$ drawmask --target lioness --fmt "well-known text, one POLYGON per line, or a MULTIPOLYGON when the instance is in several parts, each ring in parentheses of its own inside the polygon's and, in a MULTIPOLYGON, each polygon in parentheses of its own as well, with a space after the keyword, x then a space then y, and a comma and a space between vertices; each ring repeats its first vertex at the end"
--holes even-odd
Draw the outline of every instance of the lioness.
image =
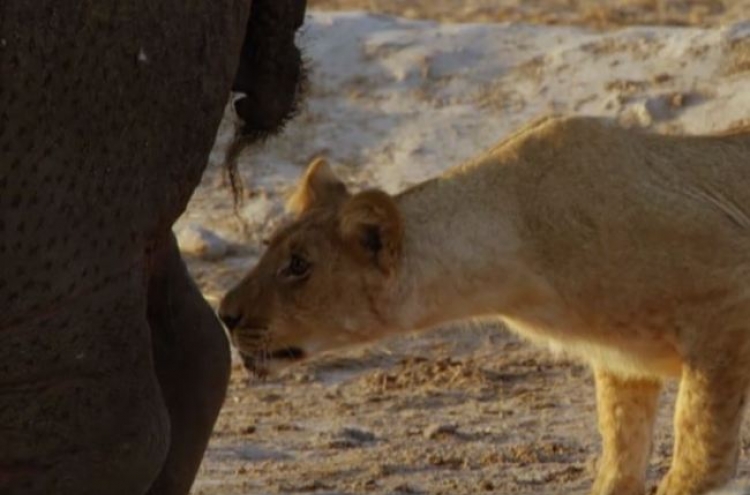
POLYGON ((395 196, 374 189, 351 195, 322 160, 313 161, 290 203, 297 219, 277 232, 256 267, 222 301, 220 313, 240 350, 248 356, 263 352, 271 359, 297 358, 343 345, 471 317, 499 316, 520 334, 581 357, 594 367, 603 453, 592 494, 643 494, 661 379, 679 376, 673 464, 657 490, 660 495, 698 495, 727 483, 736 468, 739 450, 739 432, 750 368, 750 129, 713 136, 674 137, 624 129, 597 117, 547 118, 525 128, 478 158, 395 196))

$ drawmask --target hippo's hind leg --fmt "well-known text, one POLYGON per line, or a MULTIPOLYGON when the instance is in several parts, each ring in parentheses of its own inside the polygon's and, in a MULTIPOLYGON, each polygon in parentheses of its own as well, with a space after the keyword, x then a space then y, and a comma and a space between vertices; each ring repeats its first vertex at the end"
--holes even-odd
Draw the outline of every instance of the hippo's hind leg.
POLYGON ((152 258, 148 297, 148 319, 152 332, 155 368, 169 414, 171 426, 170 446, 166 462, 148 494, 159 495, 186 495, 193 482, 225 395, 230 371, 230 355, 228 341, 215 315, 192 281, 179 254, 174 238, 171 234, 159 246, 152 258))

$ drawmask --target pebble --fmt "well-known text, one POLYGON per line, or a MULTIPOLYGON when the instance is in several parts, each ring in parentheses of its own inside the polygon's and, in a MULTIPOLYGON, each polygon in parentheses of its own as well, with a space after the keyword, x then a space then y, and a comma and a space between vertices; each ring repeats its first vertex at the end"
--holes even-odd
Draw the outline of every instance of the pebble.
POLYGON ((432 424, 425 428, 423 432, 423 436, 428 439, 434 439, 442 436, 453 435, 457 434, 457 425, 453 424, 432 424))
POLYGON ((654 117, 651 112, 655 105, 650 104, 646 101, 642 101, 634 104, 625 112, 622 123, 627 126, 649 127, 654 122, 654 117))
POLYGON ((362 444, 375 441, 376 439, 375 435, 368 431, 357 428, 348 427, 344 427, 327 439, 327 444, 329 448, 336 448, 341 449, 358 447, 362 446, 362 444))
POLYGON ((340 431, 339 435, 352 439, 359 442, 370 442, 375 440, 376 438, 374 434, 368 431, 356 428, 346 427, 340 431))
POLYGON ((257 427, 254 425, 250 425, 243 428, 242 427, 241 433, 246 434, 252 434, 256 432, 257 431, 257 427))
POLYGON ((175 233, 178 245, 181 252, 187 254, 206 260, 218 260, 226 256, 229 251, 229 243, 224 239, 210 230, 195 224, 191 224, 181 228, 175 233))
POLYGON ((254 195, 246 199, 243 207, 241 211, 241 218, 251 226, 259 227, 263 226, 272 219, 283 215, 285 211, 283 203, 279 198, 273 197, 269 197, 268 193, 263 192, 254 195))
POLYGON ((680 109, 692 103, 697 97, 690 94, 679 92, 674 92, 657 95, 650 97, 643 101, 635 103, 629 107, 624 118, 626 125, 635 125, 647 127, 656 122, 666 121, 674 118, 680 109))

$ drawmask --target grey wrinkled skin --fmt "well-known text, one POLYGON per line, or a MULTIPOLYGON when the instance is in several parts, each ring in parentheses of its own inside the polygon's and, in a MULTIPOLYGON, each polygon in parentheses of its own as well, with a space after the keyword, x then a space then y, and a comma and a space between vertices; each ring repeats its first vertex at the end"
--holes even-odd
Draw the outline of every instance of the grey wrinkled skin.
MULTIPOLYGON (((0 5, 0 495, 94 495, 187 494, 225 394, 229 370, 229 347, 220 325, 186 272, 170 230, 200 180, 231 86, 247 84, 260 94, 267 88, 269 101, 291 101, 277 88, 293 88, 300 53, 289 43, 304 14, 305 0, 277 0, 299 14, 297 23, 261 23, 253 35, 281 42, 287 49, 274 52, 278 69, 270 69, 243 54, 250 0, 131 0, 1 0, 0 5), (246 67, 241 78, 237 70, 242 60, 246 67)), ((273 122, 256 115, 273 132, 273 122)), ((247 107, 242 118, 254 115, 247 107)))

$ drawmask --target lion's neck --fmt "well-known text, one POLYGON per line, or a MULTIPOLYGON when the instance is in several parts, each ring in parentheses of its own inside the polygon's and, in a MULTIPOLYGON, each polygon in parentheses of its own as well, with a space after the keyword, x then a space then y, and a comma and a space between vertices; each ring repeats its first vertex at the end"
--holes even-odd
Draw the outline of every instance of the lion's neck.
POLYGON ((394 318, 402 330, 431 327, 445 322, 480 316, 499 315, 511 317, 530 310, 536 305, 542 305, 548 289, 524 264, 524 248, 519 231, 519 219, 516 197, 513 193, 513 167, 487 164, 481 164, 453 172, 434 180, 426 182, 398 196, 397 202, 405 222, 404 252, 394 301, 388 303, 397 310, 394 318))

